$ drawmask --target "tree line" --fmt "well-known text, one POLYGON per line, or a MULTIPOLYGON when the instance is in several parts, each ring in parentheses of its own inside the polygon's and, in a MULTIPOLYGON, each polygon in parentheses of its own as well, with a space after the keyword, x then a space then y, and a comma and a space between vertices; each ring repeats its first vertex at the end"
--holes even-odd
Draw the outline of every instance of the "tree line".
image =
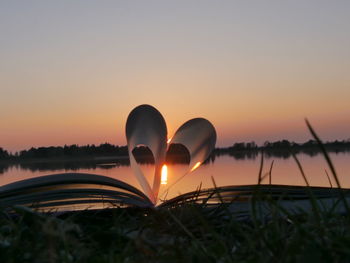
MULTIPOLYGON (((23 150, 13 154, 0 147, 0 160, 12 159, 14 160, 29 159, 35 159, 81 157, 96 157, 101 156, 106 157, 110 156, 119 157, 128 157, 128 151, 127 146, 121 146, 105 143, 97 146, 95 145, 90 145, 80 146, 75 144, 73 145, 42 147, 35 148, 33 147, 28 150, 23 150)), ((215 148, 213 155, 217 156, 227 154, 231 155, 240 159, 240 156, 249 158, 253 157, 262 151, 268 156, 285 157, 289 157, 291 153, 304 153, 310 155, 314 155, 318 153, 320 149, 316 141, 312 140, 302 143, 291 142, 287 140, 282 140, 273 142, 266 141, 263 145, 259 146, 253 141, 251 142, 239 142, 235 143, 231 146, 223 148, 215 148)), ((323 143, 328 152, 350 152, 350 140, 344 140, 340 141, 336 140, 336 141, 323 143)), ((134 150, 135 155, 146 157, 152 153, 145 147, 141 147, 134 150)), ((173 155, 179 154, 183 154, 184 150, 179 147, 173 147, 172 152, 173 155)))
MULTIPOLYGON (((254 142, 240 142, 236 143, 229 147, 223 148, 215 148, 215 154, 216 156, 227 154, 232 156, 238 159, 251 158, 255 158, 259 152, 263 152, 267 157, 271 157, 288 158, 293 154, 303 153, 312 156, 316 155, 320 152, 320 148, 318 144, 315 140, 310 140, 304 143, 291 142, 287 140, 281 140, 273 142, 266 141, 263 145, 259 146, 254 142)), ((348 140, 326 142, 322 144, 328 152, 336 153, 345 152, 350 152, 350 139, 348 140)))
POLYGON ((97 146, 93 145, 89 145, 79 146, 75 144, 73 145, 58 146, 40 147, 37 148, 33 147, 28 150, 23 150, 19 152, 12 154, 0 147, 0 159, 22 159, 43 158, 72 157, 105 156, 128 156, 128 151, 127 146, 121 146, 113 145, 108 143, 104 143, 97 146))

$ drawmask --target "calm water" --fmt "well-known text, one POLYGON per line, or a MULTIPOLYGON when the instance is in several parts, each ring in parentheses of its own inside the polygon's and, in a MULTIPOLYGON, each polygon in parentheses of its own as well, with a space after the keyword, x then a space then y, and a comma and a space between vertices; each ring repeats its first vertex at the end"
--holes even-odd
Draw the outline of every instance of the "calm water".
MULTIPOLYGON (((229 156, 216 157, 215 161, 201 166, 174 185, 173 184, 177 179, 181 177, 186 169, 186 165, 180 164, 168 165, 168 180, 166 185, 161 185, 161 192, 164 198, 168 188, 167 198, 173 197, 181 193, 185 193, 196 189, 202 182, 202 188, 213 187, 212 176, 218 186, 233 185, 256 184, 258 179, 258 174, 260 162, 260 157, 252 159, 237 160, 229 156)), ((24 168, 13 166, 3 171, 0 175, 0 185, 2 185, 20 180, 56 173, 73 172, 93 173, 112 177, 126 182, 138 188, 140 188, 129 166, 117 166, 112 163, 104 163, 106 164, 94 165, 90 168, 56 169, 49 165, 35 169, 24 168)), ((263 175, 269 171, 272 160, 274 160, 274 166, 272 172, 272 184, 298 185, 305 185, 295 161, 291 158, 285 159, 275 158, 264 159, 263 175)), ((330 185, 325 172, 325 168, 331 177, 329 169, 322 155, 311 156, 300 154, 298 156, 311 185, 316 186, 328 186, 330 185)), ((330 154, 343 187, 350 188, 350 154, 344 153, 330 154)), ((150 182, 152 178, 153 165, 141 165, 150 182)), ((268 184, 268 177, 262 182, 268 184)), ((333 178, 331 178, 331 183, 335 185, 333 178)))

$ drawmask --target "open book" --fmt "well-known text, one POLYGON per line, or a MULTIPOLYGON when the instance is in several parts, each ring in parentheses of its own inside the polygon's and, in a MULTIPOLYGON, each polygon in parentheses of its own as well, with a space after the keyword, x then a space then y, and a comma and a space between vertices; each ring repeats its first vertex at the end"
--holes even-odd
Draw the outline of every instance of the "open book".
MULTIPOLYGON (((317 202, 322 202, 322 207, 334 207, 339 212, 344 212, 345 208, 343 202, 339 202, 339 189, 335 188, 315 187, 308 189, 302 186, 260 185, 229 186, 207 189, 199 189, 195 191, 183 194, 156 205, 142 192, 136 188, 123 182, 109 177, 92 174, 70 173, 43 176, 13 183, 0 187, 0 207, 7 208, 11 210, 13 206, 18 205, 27 206, 39 211, 48 212, 52 212, 93 209, 128 207, 137 207, 148 208, 157 206, 168 208, 190 203, 200 204, 206 207, 216 206, 218 204, 229 204, 229 208, 238 216, 244 218, 250 214, 250 206, 248 201, 255 195, 261 193, 268 193, 269 197, 278 200, 278 205, 288 210, 302 211, 300 209, 312 210, 310 199, 310 190, 312 191, 312 195, 317 198, 317 202)), ((348 202, 350 201, 349 190, 343 190, 348 202)), ((262 205, 261 208, 267 211, 261 211, 268 216, 269 212, 266 205, 262 205)))

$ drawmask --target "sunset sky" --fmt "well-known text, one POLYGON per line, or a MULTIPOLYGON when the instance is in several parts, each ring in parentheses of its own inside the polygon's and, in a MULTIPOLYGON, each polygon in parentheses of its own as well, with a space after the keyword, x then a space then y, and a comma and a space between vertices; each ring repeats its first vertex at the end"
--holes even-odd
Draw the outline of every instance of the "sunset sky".
POLYGON ((201 117, 209 119, 217 129, 219 146, 227 146, 239 141, 254 141, 261 143, 267 140, 289 139, 299 142, 311 139, 303 119, 307 117, 324 140, 350 139, 350 1, 124 1, 0 1, 0 147, 13 151, 42 146, 72 144, 97 144, 105 142, 122 145, 126 143, 124 132, 127 115, 135 106, 146 103, 155 106, 166 119, 170 137, 178 127, 190 118, 201 117))

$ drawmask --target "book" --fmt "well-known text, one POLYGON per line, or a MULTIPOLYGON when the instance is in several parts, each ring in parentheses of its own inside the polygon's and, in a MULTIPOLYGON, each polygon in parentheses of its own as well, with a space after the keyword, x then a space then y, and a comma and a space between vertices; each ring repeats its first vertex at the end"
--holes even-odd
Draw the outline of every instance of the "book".
MULTIPOLYGON (((331 208, 340 213, 347 212, 340 197, 338 188, 294 186, 278 185, 250 185, 215 187, 207 189, 197 189, 162 202, 155 204, 141 191, 135 187, 119 180, 104 176, 94 174, 78 173, 65 173, 42 176, 16 182, 0 187, 0 207, 11 212, 13 207, 18 205, 28 207, 41 212, 61 212, 91 209, 118 208, 134 207, 141 208, 170 208, 188 204, 197 204, 203 207, 216 209, 217 206, 223 204, 239 218, 246 218, 250 215, 253 208, 249 203, 256 195, 260 211, 265 216, 269 215, 269 205, 277 205, 291 212, 312 210, 312 202, 310 202, 310 192, 324 208, 331 208), (269 199, 263 200, 267 193, 269 199)), ((350 201, 350 194, 348 189, 342 189, 347 201, 350 201)))

